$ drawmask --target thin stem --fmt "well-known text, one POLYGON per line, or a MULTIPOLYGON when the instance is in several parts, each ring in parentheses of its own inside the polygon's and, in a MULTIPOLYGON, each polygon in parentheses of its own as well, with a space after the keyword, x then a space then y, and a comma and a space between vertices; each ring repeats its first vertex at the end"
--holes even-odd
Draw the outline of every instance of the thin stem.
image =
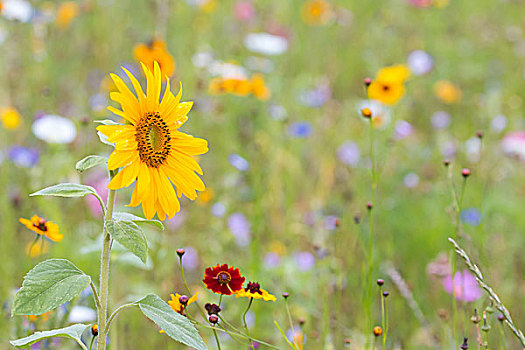
POLYGON ((99 310, 101 306, 99 297, 95 286, 91 280, 90 284, 91 290, 92 288, 93 295, 95 302, 97 310, 97 311, 99 310))
POLYGON ((380 286, 379 290, 381 302, 381 310, 382 326, 383 332, 384 332, 382 344, 382 349, 385 350, 386 340, 386 329, 385 325, 386 323, 385 310, 385 306, 386 298, 383 296, 382 291, 382 286, 380 286))
MULTIPOLYGON (((219 328, 215 328, 218 330, 226 333, 230 335, 230 336, 233 335, 242 338, 246 339, 250 339, 262 345, 264 345, 271 348, 278 349, 280 349, 268 343, 261 340, 259 340, 255 338, 249 337, 240 333, 234 332, 228 332, 227 330, 219 328)), ((196 323, 196 326, 202 327, 208 329, 213 329, 216 327, 209 326, 205 324, 200 323, 196 323)))
POLYGON ((294 347, 297 349, 298 347, 296 343, 296 340, 294 327, 290 310, 288 305, 287 298, 285 298, 285 305, 291 330, 292 334, 294 347))
MULTIPOLYGON (((99 332, 97 346, 97 350, 106 350, 106 342, 107 334, 109 330, 107 326, 107 314, 109 290, 109 280, 110 258, 112 238, 107 229, 106 223, 112 219, 114 203, 115 202, 116 190, 110 190, 108 195, 107 208, 104 220, 103 244, 101 258, 100 289, 100 307, 98 311, 98 318, 99 332)), ((110 172, 112 178, 117 174, 114 170, 110 172)))
MULTIPOLYGON (((248 326, 246 320, 246 315, 250 308, 252 304, 253 300, 253 298, 250 298, 248 305, 242 316, 243 321, 247 336, 250 337, 248 326)), ((250 344, 253 350, 255 350, 252 340, 250 338, 250 344)))
POLYGON ((212 328, 213 332, 217 345, 218 349, 221 350, 220 342, 215 328, 212 328))
POLYGON ((119 307, 112 313, 108 319, 107 324, 107 329, 109 330, 111 323, 114 318, 118 313, 118 312, 127 307, 130 307, 135 305, 133 304, 124 304, 119 307))
POLYGON ((94 341, 96 337, 97 336, 93 336, 91 340, 89 350, 92 350, 92 348, 94 341))
POLYGON ((388 325, 389 327, 388 318, 388 310, 386 297, 383 297, 384 305, 384 318, 385 320, 383 326, 384 335, 383 338, 383 350, 386 348, 386 342, 388 334, 388 325))

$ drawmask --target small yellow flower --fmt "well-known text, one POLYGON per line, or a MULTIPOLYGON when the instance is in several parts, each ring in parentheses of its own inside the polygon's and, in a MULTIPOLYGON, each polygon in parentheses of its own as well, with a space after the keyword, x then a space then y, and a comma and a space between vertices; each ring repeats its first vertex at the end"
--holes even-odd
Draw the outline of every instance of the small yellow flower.
POLYGON ((57 11, 56 22, 55 22, 57 27, 63 30, 68 28, 73 20, 77 16, 79 11, 79 7, 77 3, 73 1, 68 1, 61 3, 57 11))
POLYGON ((323 25, 327 23, 332 19, 333 15, 332 7, 328 1, 322 0, 310 0, 305 2, 302 9, 302 18, 304 22, 310 25, 323 25))
POLYGON ((373 80, 368 88, 368 94, 369 98, 376 100, 388 105, 392 105, 398 102, 403 96, 405 92, 404 84, 410 74, 409 69, 403 65, 392 66, 384 68, 379 71, 375 80, 373 80))
POLYGON ((58 225, 57 225, 51 221, 48 221, 34 214, 29 220, 24 218, 20 218, 19 222, 26 226, 29 229, 40 235, 44 236, 55 242, 59 242, 63 239, 63 235, 60 234, 58 225))
POLYGON ((236 297, 237 298, 242 297, 246 297, 256 299, 262 299, 265 301, 275 301, 276 297, 261 288, 260 287, 259 283, 253 282, 249 282, 246 288, 244 288, 235 293, 236 297))
MULTIPOLYGON (((180 314, 184 314, 183 313, 185 306, 180 303, 180 299, 181 295, 177 293, 174 294, 170 294, 171 300, 168 301, 168 305, 176 312, 180 314)), ((186 305, 186 306, 189 305, 194 302, 198 299, 198 292, 190 298, 189 299, 186 305)))
POLYGON ((251 79, 252 91, 255 97, 263 101, 265 101, 269 99, 271 95, 270 91, 266 85, 263 76, 260 74, 253 74, 252 78, 251 79))
POLYGON ((198 199, 198 203, 203 206, 208 204, 213 198, 214 197, 214 193, 213 189, 208 187, 204 191, 199 194, 198 199))
POLYGON ((434 86, 434 92, 437 97, 443 102, 447 104, 451 104, 459 101, 462 97, 462 93, 461 89, 449 81, 443 80, 437 82, 434 86))
POLYGON ((211 13, 215 11, 217 6, 217 1, 215 0, 204 0, 199 3, 199 6, 202 11, 206 13, 211 13))
POLYGON ((162 73, 162 80, 165 80, 165 76, 171 77, 175 71, 176 65, 173 56, 168 52, 166 43, 160 39, 156 39, 148 44, 141 43, 136 45, 134 49, 134 56, 138 61, 144 63, 153 73, 154 67, 154 62, 158 63, 162 73))
POLYGON ((11 107, 8 107, 0 109, 0 118, 4 128, 12 130, 18 128, 22 123, 22 119, 20 115, 17 110, 11 107))
POLYGON ((49 311, 40 315, 26 315, 26 316, 30 322, 34 322, 38 320, 42 320, 44 322, 48 320, 49 319, 49 315, 54 311, 52 310, 50 311, 49 311))

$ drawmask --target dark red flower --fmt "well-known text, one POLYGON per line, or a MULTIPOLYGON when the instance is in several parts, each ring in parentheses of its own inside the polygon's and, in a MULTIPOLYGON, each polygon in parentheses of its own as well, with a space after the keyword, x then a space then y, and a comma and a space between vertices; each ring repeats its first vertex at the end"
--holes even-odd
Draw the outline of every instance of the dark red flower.
POLYGON ((205 270, 203 282, 206 286, 209 289, 215 293, 226 295, 230 295, 235 292, 241 289, 244 282, 245 278, 241 276, 240 272, 238 268, 230 267, 226 264, 220 265, 218 264, 214 267, 209 267, 205 270))

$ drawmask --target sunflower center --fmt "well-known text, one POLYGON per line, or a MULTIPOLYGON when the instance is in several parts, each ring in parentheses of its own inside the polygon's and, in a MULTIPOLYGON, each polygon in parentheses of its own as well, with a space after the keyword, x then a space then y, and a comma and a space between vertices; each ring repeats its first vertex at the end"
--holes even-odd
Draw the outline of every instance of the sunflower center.
POLYGON ((383 85, 382 87, 383 91, 388 92, 390 90, 390 86, 388 85, 383 85))
POLYGON ((138 145, 139 156, 142 162, 143 162, 149 167, 157 168, 163 164, 170 152, 171 148, 170 144, 171 138, 169 129, 159 113, 148 113, 142 118, 137 127, 136 132, 136 138, 138 145))
POLYGON ((231 276, 228 272, 224 271, 222 271, 217 274, 216 278, 219 284, 223 284, 221 285, 228 284, 231 280, 231 276))

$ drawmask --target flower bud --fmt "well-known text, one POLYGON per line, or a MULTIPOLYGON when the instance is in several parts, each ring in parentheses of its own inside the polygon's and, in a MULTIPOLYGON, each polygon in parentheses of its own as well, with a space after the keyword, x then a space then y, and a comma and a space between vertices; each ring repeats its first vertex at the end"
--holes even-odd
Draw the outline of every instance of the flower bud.
POLYGON ((365 108, 361 109, 361 115, 366 118, 371 118, 372 116, 372 111, 368 108, 365 108))
POLYGON ((185 254, 185 250, 182 248, 178 248, 176 252, 180 259, 181 258, 183 258, 181 257, 185 254))
POLYGON ((219 317, 215 314, 213 314, 209 316, 209 322, 213 324, 217 324, 218 320, 219 322, 219 317))
POLYGON ((465 349, 469 349, 468 342, 468 338, 464 338, 463 343, 460 347, 460 349, 465 350, 465 349))
POLYGON ((464 178, 468 178, 466 177, 470 176, 471 172, 470 169, 466 168, 462 169, 462 175, 464 178))
POLYGON ((451 162, 449 161, 451 160, 445 159, 443 162, 444 166, 447 167, 449 166, 451 162))
POLYGON ((91 332, 94 337, 98 335, 99 331, 98 326, 98 324, 93 324, 93 326, 91 328, 91 332))
POLYGON ((187 304, 189 300, 188 296, 184 295, 182 295, 181 297, 180 295, 179 301, 182 305, 186 305, 187 304))
POLYGON ((506 319, 505 318, 503 314, 499 314, 501 315, 498 315, 498 319, 501 323, 502 322, 506 319))
POLYGON ((378 279, 376 282, 378 286, 383 286, 384 284, 384 280, 382 279, 378 279))
POLYGON ((289 297, 289 293, 285 292, 282 294, 282 295, 284 299, 287 299, 289 297))
POLYGON ((384 298, 387 298, 389 296, 389 292, 388 291, 384 291, 382 294, 384 298))
POLYGON ((476 133, 476 135, 479 139, 483 138, 483 132, 482 130, 478 130, 476 133))
POLYGON ((372 79, 368 77, 363 80, 365 81, 363 81, 365 86, 367 87, 372 83, 372 79))
POLYGON ((377 326, 373 328, 373 334, 377 337, 381 336, 383 332, 382 328, 379 326, 377 326))
POLYGON ((373 203, 371 202, 367 202, 366 206, 368 210, 371 210, 373 207, 373 203))
POLYGON ((299 318, 298 321, 299 325, 302 326, 305 324, 306 320, 303 318, 299 318))

